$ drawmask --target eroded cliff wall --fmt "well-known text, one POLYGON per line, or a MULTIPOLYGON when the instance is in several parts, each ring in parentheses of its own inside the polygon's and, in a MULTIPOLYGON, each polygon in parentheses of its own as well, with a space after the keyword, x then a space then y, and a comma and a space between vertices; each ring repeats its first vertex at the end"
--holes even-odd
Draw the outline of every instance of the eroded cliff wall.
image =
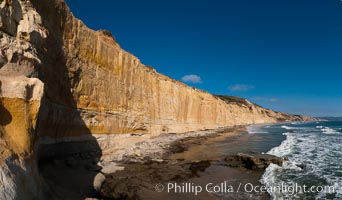
POLYGON ((44 84, 45 100, 40 109, 40 117, 38 121, 38 136, 44 136, 55 137, 74 136, 86 134, 116 134, 140 132, 144 133, 157 134, 168 132, 181 132, 215 128, 223 126, 258 123, 273 122, 280 120, 290 120, 291 116, 273 112, 250 103, 240 104, 223 100, 203 91, 188 86, 156 72, 153 68, 144 66, 136 57, 122 49, 109 32, 105 31, 94 31, 88 28, 79 20, 74 17, 63 1, 50 0, 44 1, 40 0, 24 1, 2 1, 2 13, 9 11, 7 15, 2 16, 2 47, 3 61, 0 73, 7 76, 17 76, 21 75, 40 79, 44 84))
POLYGON ((293 116, 268 110, 253 104, 244 99, 239 103, 231 99, 224 99, 186 85, 156 72, 153 68, 145 66, 133 55, 123 50, 108 31, 95 31, 88 28, 79 20, 74 17, 63 0, 7 0, 0 3, 0 41, 1 45, 0 56, 0 69, 2 117, 2 138, 16 154, 32 152, 36 145, 43 141, 50 143, 56 140, 78 136, 142 133, 153 135, 170 132, 175 133, 205 129, 211 129, 223 126, 297 120, 304 120, 299 116, 293 116))
MULTIPOLYGON (((41 144, 50 144, 62 141, 69 141, 82 137, 97 144, 92 149, 106 150, 117 144, 116 139, 100 141, 98 139, 105 135, 141 133, 151 136, 166 133, 176 133, 234 125, 311 119, 267 110, 244 100, 237 102, 229 98, 222 98, 191 87, 156 72, 153 68, 145 66, 133 55, 123 50, 108 31, 95 31, 88 28, 79 20, 74 17, 63 0, 1 0, 0 5, 0 70, 1 92, 0 111, 1 163, 0 180, 11 180, 0 182, 7 187, 2 187, 0 199, 17 199, 18 195, 30 191, 35 196, 38 184, 31 183, 33 188, 15 186, 16 179, 11 176, 17 171, 22 171, 17 177, 25 177, 26 166, 38 177, 35 164, 35 152, 41 144), (23 160, 30 160, 30 166, 26 165, 23 160), (9 163, 16 167, 8 167, 9 163)), ((30 182, 40 183, 39 177, 30 182)))
MULTIPOLYGON (((47 98, 55 104, 49 107, 64 106, 73 109, 78 109, 80 118, 92 134, 115 134, 141 132, 145 133, 156 134, 167 132, 184 132, 232 125, 257 123, 274 122, 281 118, 274 112, 251 104, 242 106, 234 103, 228 103, 206 92, 195 89, 156 72, 155 70, 140 63, 139 59, 122 49, 109 32, 103 31, 94 31, 88 28, 79 20, 75 18, 64 3, 50 0, 48 4, 36 0, 32 3, 42 19, 42 24, 48 32, 45 41, 47 50, 40 49, 42 64, 40 76, 45 85, 47 98)), ((59 137, 85 134, 74 127, 74 123, 70 123, 70 119, 63 121, 66 116, 50 114, 41 123, 43 128, 42 135, 46 136, 59 137), (65 133, 50 123, 64 127, 65 133)), ((54 108, 50 108, 51 113, 59 112, 54 108)))

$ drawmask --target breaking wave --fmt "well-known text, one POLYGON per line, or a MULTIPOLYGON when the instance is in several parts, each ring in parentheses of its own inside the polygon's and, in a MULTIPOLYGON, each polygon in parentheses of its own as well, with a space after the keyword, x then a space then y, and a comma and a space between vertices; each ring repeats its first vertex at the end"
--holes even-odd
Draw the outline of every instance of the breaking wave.
POLYGON ((342 148, 341 144, 342 138, 342 134, 338 134, 342 127, 342 123, 320 122, 319 126, 315 123, 307 124, 301 124, 294 126, 282 125, 280 127, 288 131, 283 133, 286 137, 286 138, 280 145, 271 149, 266 153, 287 159, 281 167, 276 165, 272 164, 266 169, 260 181, 267 186, 279 186, 283 184, 290 185, 298 184, 301 185, 331 186, 335 189, 334 193, 326 193, 322 192, 310 193, 303 193, 293 194, 286 192, 271 191, 270 194, 273 199, 342 199, 342 169, 341 165, 342 161, 342 148))

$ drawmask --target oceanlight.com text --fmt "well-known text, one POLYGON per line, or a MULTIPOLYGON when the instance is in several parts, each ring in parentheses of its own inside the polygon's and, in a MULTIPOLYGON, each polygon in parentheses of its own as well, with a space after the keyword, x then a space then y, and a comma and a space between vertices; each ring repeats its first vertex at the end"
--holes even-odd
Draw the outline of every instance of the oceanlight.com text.
POLYGON ((235 187, 226 181, 217 184, 213 183, 208 183, 205 185, 197 185, 194 183, 187 182, 183 183, 168 183, 162 184, 160 183, 155 185, 155 189, 157 192, 178 193, 188 193, 192 194, 197 195, 202 192, 213 193, 236 193, 240 192, 251 193, 285 193, 289 195, 294 195, 298 193, 335 193, 335 189, 334 186, 311 186, 295 184, 293 185, 287 185, 283 183, 278 186, 256 185, 249 183, 240 183, 235 187))

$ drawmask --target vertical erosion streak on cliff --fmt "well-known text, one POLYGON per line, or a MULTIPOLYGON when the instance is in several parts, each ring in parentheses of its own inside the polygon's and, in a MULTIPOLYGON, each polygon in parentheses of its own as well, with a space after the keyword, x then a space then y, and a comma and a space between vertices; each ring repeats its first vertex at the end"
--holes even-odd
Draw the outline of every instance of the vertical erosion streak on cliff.
POLYGON ((49 184, 51 191, 57 198, 64 199, 82 199, 88 197, 94 197, 96 194, 93 184, 95 176, 102 168, 97 165, 102 155, 101 149, 96 139, 92 134, 81 115, 82 111, 78 109, 77 105, 72 92, 72 85, 79 81, 70 70, 71 66, 68 65, 68 53, 64 46, 64 33, 66 26, 71 14, 63 1, 38 1, 32 0, 32 4, 42 18, 42 25, 46 28, 49 33, 47 37, 38 48, 38 52, 42 63, 39 69, 39 78, 45 83, 45 93, 39 113, 37 126, 38 144, 37 151, 38 163, 40 172, 49 184))
MULTIPOLYGON (((52 86, 58 81, 65 85, 67 81, 71 85, 64 88, 72 89, 71 95, 78 108, 82 110, 81 116, 92 134, 124 134, 137 132, 155 134, 171 132, 176 133, 214 128, 231 125, 270 122, 275 122, 276 119, 261 112, 261 108, 250 109, 248 106, 225 102, 206 92, 188 86, 156 72, 153 68, 144 66, 136 57, 120 48, 111 34, 105 31, 94 31, 89 29, 79 20, 73 17, 69 10, 63 3, 59 3, 56 10, 42 15, 47 17, 48 22, 55 35, 60 34, 57 39, 64 38, 59 42, 63 45, 67 67, 65 72, 56 72, 44 71, 45 81, 48 88, 48 95, 58 100, 65 89, 52 86), (66 72, 70 79, 63 81, 59 76, 66 72), (57 16, 52 13, 57 12, 57 16)), ((47 12, 47 5, 43 4, 41 12, 47 12)), ((70 104, 63 97, 60 101, 70 104)), ((63 95, 70 95, 69 91, 65 91, 63 95)))

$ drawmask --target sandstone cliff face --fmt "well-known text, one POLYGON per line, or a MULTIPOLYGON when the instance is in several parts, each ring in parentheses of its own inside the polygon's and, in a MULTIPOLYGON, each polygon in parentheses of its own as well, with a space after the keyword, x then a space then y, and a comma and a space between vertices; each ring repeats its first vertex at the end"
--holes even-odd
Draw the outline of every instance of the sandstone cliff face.
POLYGON ((41 129, 38 130, 40 136, 60 137, 82 135, 84 130, 77 128, 85 124, 91 134, 114 134, 139 132, 157 134, 168 132, 183 132, 241 124, 276 122, 283 116, 283 120, 290 120, 290 116, 275 112, 247 103, 243 105, 227 102, 208 93, 188 86, 158 73, 154 69, 144 66, 136 57, 120 48, 111 34, 105 31, 94 31, 89 29, 79 20, 75 18, 63 2, 50 0, 45 2, 34 0, 30 2, 18 2, 14 0, 11 5, 5 5, 3 10, 9 10, 8 18, 2 16, 3 26, 3 39, 7 38, 2 48, 5 55, 3 59, 7 61, 1 69, 0 73, 8 75, 23 75, 29 77, 38 77, 44 84, 46 102, 43 109, 42 116, 38 123, 41 129), (83 122, 78 122, 69 117, 71 110, 76 110, 83 122), (17 48, 12 48, 8 43, 15 43, 17 48), (64 130, 59 130, 58 126, 63 127, 64 130), (15 15, 20 12, 20 17, 15 15))
MULTIPOLYGON (((79 20, 74 18, 66 6, 62 3, 58 4, 55 10, 56 4, 41 4, 37 2, 35 7, 45 21, 43 19, 43 25, 50 32, 47 39, 48 47, 54 46, 53 52, 44 52, 42 58, 44 67, 42 69, 42 79, 47 89, 46 94, 48 98, 56 104, 79 109, 81 118, 92 134, 114 134, 140 132, 155 134, 166 132, 183 132, 229 125, 274 122, 278 120, 275 112, 252 105, 248 106, 240 106, 233 103, 228 103, 207 93, 187 86, 158 73, 154 70, 141 64, 137 58, 120 48, 112 36, 104 31, 93 31, 88 28, 79 20)), ((77 130, 56 133, 46 122, 42 124, 47 125, 42 134, 48 136, 59 137, 85 134, 77 130)), ((58 121, 61 126, 68 128, 68 124, 62 124, 58 121)), ((48 119, 53 123, 55 119, 48 119)))
MULTIPOLYGON (((1 98, 0 106, 1 160, 17 155, 21 158, 31 158, 38 146, 43 144, 74 140, 86 136, 87 140, 94 140, 105 135, 140 133, 155 135, 171 132, 176 133, 206 129, 211 129, 224 126, 310 119, 276 112, 262 108, 247 101, 241 104, 224 98, 218 97, 191 87, 158 73, 154 69, 144 66, 136 57, 122 49, 109 32, 105 31, 95 31, 88 28, 79 20, 75 18, 62 0, 3 0, 0 4, 0 64, 1 98)), ((115 141, 99 142, 101 150, 110 149, 115 141)), ((0 199, 17 198, 14 193, 5 193, 2 188, 0 199)), ((14 180, 9 177, 10 172, 0 172, 1 180, 9 179, 14 180)), ((17 167, 23 169, 24 164, 18 164, 17 167)), ((8 166, 5 161, 2 166, 8 166)), ((13 190, 20 190, 10 186, 13 190)))

